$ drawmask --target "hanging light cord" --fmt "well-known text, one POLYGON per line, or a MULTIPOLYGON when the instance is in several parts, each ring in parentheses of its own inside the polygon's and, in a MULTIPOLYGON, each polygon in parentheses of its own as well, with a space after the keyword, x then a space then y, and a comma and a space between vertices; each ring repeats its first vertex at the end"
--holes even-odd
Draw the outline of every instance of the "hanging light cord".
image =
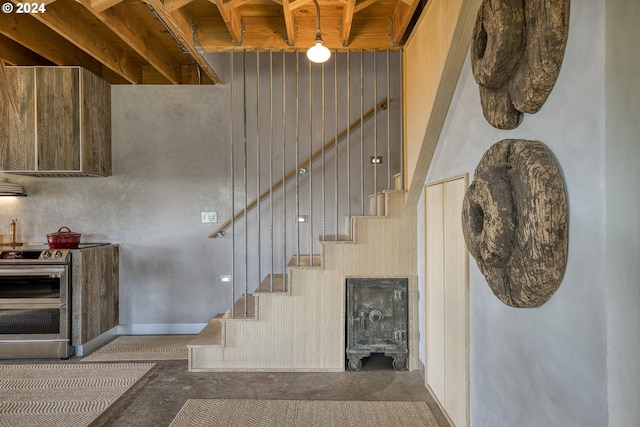
POLYGON ((318 41, 322 41, 320 26, 320 10, 319 5, 317 0, 314 0, 314 2, 316 9, 317 22, 316 33, 316 37, 315 41, 318 42, 318 41))

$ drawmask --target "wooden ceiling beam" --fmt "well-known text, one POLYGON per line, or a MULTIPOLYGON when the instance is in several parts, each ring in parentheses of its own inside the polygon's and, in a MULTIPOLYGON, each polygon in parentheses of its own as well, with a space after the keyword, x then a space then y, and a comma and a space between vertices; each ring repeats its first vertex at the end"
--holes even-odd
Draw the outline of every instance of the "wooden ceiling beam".
POLYGON ((421 0, 405 0, 410 2, 409 4, 402 0, 398 0, 393 14, 391 19, 392 27, 391 25, 392 30, 391 37, 392 43, 396 44, 400 44, 413 15, 420 1, 421 0))
POLYGON ((102 12, 122 2, 124 0, 90 0, 90 7, 99 12, 102 12))
POLYGON ((11 39, 0 34, 0 59, 9 65, 41 65, 39 66, 55 65, 54 63, 11 39))
POLYGON ((248 3, 252 0, 230 0, 225 2, 224 3, 224 7, 228 9, 234 9, 244 5, 248 3))
POLYGON ((35 19, 31 15, 23 14, 8 14, 0 13, 0 33, 10 39, 57 65, 77 65, 82 67, 103 78, 103 67, 99 62, 35 19))
POLYGON ((295 0, 297 1, 289 2, 289 7, 290 11, 293 11, 312 2, 314 0, 295 0))
POLYGON ((222 0, 212 0, 216 6, 221 16, 234 43, 239 45, 242 44, 243 38, 243 34, 241 15, 237 8, 231 6, 222 0))
POLYGON ((340 27, 342 42, 344 46, 350 45, 349 44, 352 24, 355 7, 355 0, 350 0, 344 5, 342 14, 341 29, 340 27))
POLYGON ((149 4, 164 24, 205 74, 210 78, 213 83, 221 83, 221 80, 200 53, 196 45, 194 34, 194 27, 192 29, 193 19, 187 11, 182 9, 170 12, 163 5, 160 0, 145 0, 149 4))
POLYGON ((297 42, 296 38, 296 34, 295 21, 293 14, 292 3, 287 0, 282 0, 282 4, 283 12, 286 34, 286 43, 291 46, 297 42))
MULTIPOLYGON (((46 13, 30 15, 65 39, 132 83, 140 83, 142 75, 141 66, 129 55, 118 47, 113 45, 112 40, 105 37, 103 32, 83 19, 70 19, 70 17, 78 16, 79 12, 76 8, 81 8, 82 6, 74 2, 59 0, 47 6, 46 13)), ((16 4, 18 0, 11 0, 16 4)))
MULTIPOLYGON (((291 45, 287 44, 284 37, 286 33, 285 25, 276 26, 266 17, 245 17, 246 27, 243 46, 237 46, 230 43, 225 27, 220 18, 200 18, 198 22, 202 23, 198 28, 198 40, 202 48, 207 52, 237 51, 258 49, 263 50, 284 51, 305 50, 312 46, 315 39, 315 16, 311 17, 300 18, 296 42, 291 45)), ((351 39, 348 48, 343 46, 341 36, 336 32, 322 32, 323 44, 329 48, 337 51, 356 50, 370 50, 374 49, 383 50, 400 50, 401 46, 392 45, 388 33, 389 17, 381 16, 373 18, 368 18, 366 23, 354 20, 352 27, 351 39), (383 27, 387 28, 387 32, 383 33, 376 29, 383 27)), ((322 28, 339 28, 341 16, 322 18, 322 28)))
POLYGON ((89 0, 81 0, 82 4, 99 20, 108 27, 116 35, 134 51, 146 61, 171 83, 176 84, 181 84, 180 65, 167 51, 164 47, 150 31, 136 19, 134 15, 130 12, 125 4, 120 4, 110 8, 103 12, 100 12, 92 8, 89 0))
MULTIPOLYGON (((183 64, 180 71, 181 77, 181 84, 190 85, 197 85, 201 84, 205 85, 209 85, 213 83, 206 74, 198 73, 198 65, 193 63, 191 64, 183 64)), ((159 73, 156 69, 148 65, 143 65, 143 84, 166 85, 167 81, 165 77, 159 73)))
POLYGON ((354 14, 359 12, 368 7, 376 3, 379 0, 364 0, 356 5, 354 9, 354 14))
POLYGON ((193 2, 193 0, 164 0, 164 5, 167 10, 167 11, 172 12, 181 8, 193 2))

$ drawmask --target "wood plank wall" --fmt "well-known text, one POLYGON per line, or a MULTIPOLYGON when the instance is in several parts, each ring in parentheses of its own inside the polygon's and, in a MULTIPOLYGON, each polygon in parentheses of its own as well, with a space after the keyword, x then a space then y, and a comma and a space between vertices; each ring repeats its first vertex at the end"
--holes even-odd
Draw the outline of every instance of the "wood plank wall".
POLYGON ((403 119, 405 184, 404 188, 408 189, 407 204, 417 205, 442 128, 470 45, 473 26, 481 0, 431 0, 427 4, 414 30, 406 43, 403 55, 403 119))
POLYGON ((425 278, 426 384, 454 426, 460 427, 469 425, 470 392, 469 387, 469 300, 468 257, 460 222, 460 213, 465 191, 468 185, 468 174, 427 185, 425 191, 425 278))
POLYGON ((415 209, 408 210, 404 208, 405 191, 385 191, 386 217, 352 217, 354 241, 327 241, 322 244, 322 268, 290 268, 290 294, 262 294, 258 296, 258 320, 224 320, 224 345, 191 349, 190 371, 345 371, 345 304, 346 279, 350 277, 400 277, 409 279, 409 370, 418 370, 418 308, 416 267, 417 263, 416 249, 417 245, 415 209))

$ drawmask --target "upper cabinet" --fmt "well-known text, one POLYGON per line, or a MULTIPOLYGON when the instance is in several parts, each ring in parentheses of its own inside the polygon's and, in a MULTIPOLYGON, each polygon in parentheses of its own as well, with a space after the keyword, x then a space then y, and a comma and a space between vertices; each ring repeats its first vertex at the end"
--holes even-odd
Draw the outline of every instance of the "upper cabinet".
POLYGON ((0 170, 10 173, 38 176, 111 176, 111 85, 81 67, 5 67, 6 80, 0 82, 0 170))

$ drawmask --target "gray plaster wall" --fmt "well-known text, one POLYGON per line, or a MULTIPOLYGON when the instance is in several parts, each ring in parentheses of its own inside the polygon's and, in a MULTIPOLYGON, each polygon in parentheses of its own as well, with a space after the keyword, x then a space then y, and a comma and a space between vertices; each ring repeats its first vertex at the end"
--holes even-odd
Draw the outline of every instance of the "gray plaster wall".
POLYGON ((640 162, 640 54, 636 43, 640 38, 640 3, 621 0, 608 0, 606 10, 606 118, 605 125, 606 147, 607 263, 606 270, 607 338, 609 413, 609 425, 614 426, 635 426, 640 425, 640 332, 640 236, 640 175, 638 166, 640 162))
MULTIPOLYGON (((637 268, 638 190, 617 192, 606 171, 635 144, 632 157, 625 162, 633 172, 618 170, 616 181, 633 180, 627 187, 637 185, 637 127, 633 128, 636 138, 632 143, 628 131, 624 132, 625 142, 610 146, 607 141, 605 103, 605 3, 595 0, 571 3, 570 29, 564 61, 557 83, 543 108, 536 115, 526 115, 522 124, 515 130, 503 131, 491 127, 482 116, 477 85, 472 76, 469 58, 465 63, 427 180, 431 182, 467 172, 471 175, 484 152, 494 143, 506 138, 541 140, 554 154, 564 177, 569 206, 569 252, 567 268, 561 286, 549 301, 539 308, 515 309, 502 304, 492 293, 474 260, 470 259, 470 373, 471 425, 476 426, 604 426, 608 424, 608 367, 607 358, 626 348, 619 343, 624 339, 620 330, 615 344, 607 324, 608 316, 624 307, 623 317, 638 311, 637 268), (625 229, 630 224, 629 253, 634 261, 608 263, 607 256, 619 252, 617 238, 610 232, 625 229), (607 211, 617 199, 629 197, 628 206, 633 209, 620 216, 621 223, 607 225, 607 211), (621 306, 617 300, 627 295, 634 299, 621 306), (611 266, 620 271, 608 271, 611 266)), ((637 339, 639 332, 637 316, 633 315, 626 331, 632 336, 631 354, 617 356, 613 363, 619 376, 629 370, 637 372, 637 339)), ((624 384, 618 376, 615 400, 622 400, 621 394, 637 384, 624 384)), ((421 211, 417 224, 425 220, 421 211)), ((637 401, 637 388, 631 395, 637 401)), ((419 248, 425 243, 421 234, 419 248)), ((637 423, 610 424, 625 426, 637 423)), ((620 92, 630 88, 622 85, 620 92)))
POLYGON ((219 283, 219 275, 229 271, 228 242, 208 239, 207 235, 214 229, 213 225, 200 223, 200 212, 204 210, 222 211, 229 203, 227 136, 229 132, 228 121, 229 87, 224 85, 208 86, 114 86, 112 90, 112 128, 113 176, 103 178, 33 178, 7 175, 11 181, 22 183, 29 197, 0 201, 0 231, 7 237, 10 218, 18 218, 18 233, 21 240, 32 242, 46 242, 46 235, 64 225, 83 234, 82 241, 104 241, 120 244, 120 315, 121 331, 127 333, 196 332, 217 313, 225 311, 229 306, 230 290, 219 283))

